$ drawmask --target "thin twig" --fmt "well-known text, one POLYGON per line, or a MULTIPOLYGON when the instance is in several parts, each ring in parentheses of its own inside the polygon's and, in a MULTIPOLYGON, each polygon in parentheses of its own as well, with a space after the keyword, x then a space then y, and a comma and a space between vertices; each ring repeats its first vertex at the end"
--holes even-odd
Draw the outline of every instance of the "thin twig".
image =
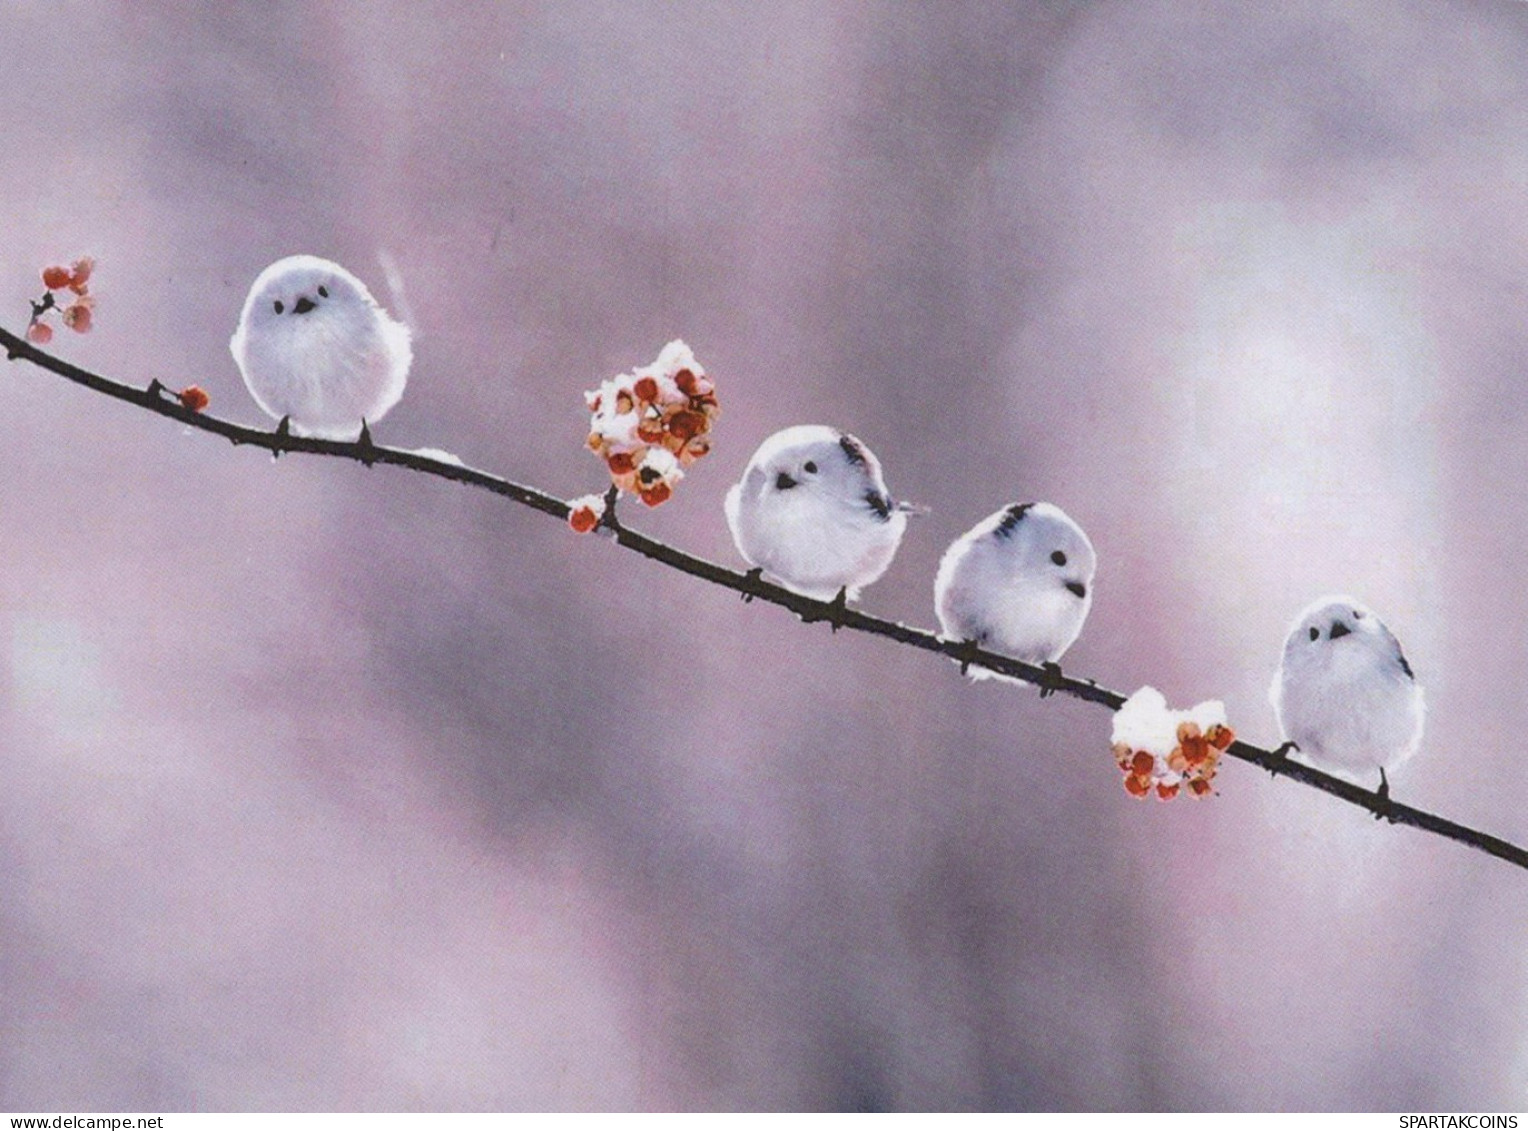
MULTIPOLYGON (((848 628, 946 657, 963 666, 974 664, 1047 690, 1118 710, 1127 696, 1053 668, 1034 665, 837 604, 806 597, 762 579, 756 571, 742 572, 702 559, 632 530, 615 518, 613 499, 607 498, 606 514, 599 527, 619 545, 676 570, 739 593, 746 600, 762 600, 794 612, 804 623, 828 622, 834 630, 848 628)), ((367 466, 388 464, 478 487, 566 521, 570 510, 566 502, 545 492, 470 467, 405 450, 376 445, 367 434, 357 441, 340 441, 297 436, 281 430, 258 430, 183 407, 157 379, 144 388, 127 385, 68 363, 0 327, 0 343, 11 360, 22 359, 77 384, 231 441, 263 448, 275 454, 298 452, 349 459, 367 466)), ((1236 740, 1226 754, 1325 792, 1395 824, 1406 825, 1467 845, 1528 870, 1528 851, 1507 841, 1391 799, 1266 749, 1236 740)))

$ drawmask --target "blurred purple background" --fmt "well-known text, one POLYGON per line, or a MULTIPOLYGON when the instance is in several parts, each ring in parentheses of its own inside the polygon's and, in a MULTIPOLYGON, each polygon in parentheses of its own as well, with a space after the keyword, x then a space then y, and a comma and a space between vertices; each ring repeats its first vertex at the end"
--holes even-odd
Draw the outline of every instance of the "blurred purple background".
MULTIPOLYGON (((954 667, 887 642, 805 626, 488 496, 414 474, 235 449, 15 363, 0 372, 0 1108, 1522 1108, 1528 1091, 1528 875, 1233 762, 1210 803, 1138 804, 1124 794, 1097 708, 959 679, 954 667)), ((13 0, 3 13, 0 321, 20 330, 42 265, 88 251, 98 257, 96 331, 57 339, 58 353, 131 382, 201 383, 219 414, 260 423, 226 348, 248 284, 274 258, 305 250, 344 262, 417 329, 409 393, 375 432, 569 495, 600 489, 580 393, 683 335, 720 384, 719 442, 666 507, 627 518, 691 550, 735 563, 720 502, 756 444, 781 425, 823 421, 854 430, 883 456, 893 492, 932 506, 864 607, 927 626, 943 546, 1004 502, 1049 498, 1086 526, 1102 556, 1093 615, 1066 667, 1127 691, 1150 681, 1180 705, 1221 696, 1244 738, 1276 740, 1266 690, 1288 622, 1314 596, 1346 589, 1377 608, 1402 638, 1430 698, 1425 751, 1393 779, 1397 797, 1525 842, 1524 784, 1528 415, 1528 6, 1519 3, 591 4, 99 5, 13 0)))

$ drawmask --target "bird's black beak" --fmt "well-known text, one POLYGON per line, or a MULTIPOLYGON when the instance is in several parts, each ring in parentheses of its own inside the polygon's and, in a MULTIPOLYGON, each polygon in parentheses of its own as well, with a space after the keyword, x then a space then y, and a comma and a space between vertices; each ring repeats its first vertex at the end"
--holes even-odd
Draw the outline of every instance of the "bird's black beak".
POLYGON ((316 303, 304 295, 298 298, 292 311, 296 314, 304 314, 309 312, 316 308, 316 303))
POLYGON ((798 481, 786 473, 782 472, 777 475, 775 483, 777 489, 783 491, 791 489, 798 485, 798 481))
POLYGON ((1335 640, 1351 634, 1352 630, 1341 622, 1334 622, 1329 633, 1329 639, 1335 640))
POLYGON ((1069 582, 1064 586, 1079 599, 1085 599, 1087 592, 1085 585, 1079 582, 1069 582))

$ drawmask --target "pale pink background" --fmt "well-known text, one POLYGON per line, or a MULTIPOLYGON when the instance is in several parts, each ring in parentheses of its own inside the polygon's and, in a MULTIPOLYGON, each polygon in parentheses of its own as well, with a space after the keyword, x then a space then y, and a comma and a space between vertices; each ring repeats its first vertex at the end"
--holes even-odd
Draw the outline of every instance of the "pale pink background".
MULTIPOLYGON (((1528 873, 1232 763, 1211 803, 1136 804, 1122 792, 1098 708, 960 680, 952 666, 883 641, 804 626, 483 494, 401 471, 238 450, 16 364, 0 367, 0 1100, 10 1110, 325 1108, 1523 1108, 1528 1079, 1528 873)), ((683 335, 717 379, 724 408, 715 451, 643 529, 732 562, 720 501, 758 441, 784 424, 825 421, 854 430, 882 455, 893 492, 932 506, 865 607, 928 626, 937 556, 965 528, 1007 501, 1052 499, 1084 523, 1102 555, 1092 618, 1066 666, 1126 691, 1151 681, 1180 704, 1219 695, 1245 738, 1275 740, 1265 693, 1289 619, 1319 593, 1350 589, 1390 620, 1429 693, 1426 749, 1394 782, 1396 796, 1525 842, 1528 503, 1528 6, 1517 3, 775 3, 164 5, 12 0, 1 13, 0 322, 19 329, 42 265, 85 250, 99 257, 97 331, 58 350, 126 380, 203 384, 219 414, 258 423, 226 348, 248 282, 275 257, 306 250, 344 262, 417 327, 416 366, 378 441, 439 448, 567 496, 601 487, 600 467, 583 449, 582 390, 683 335)))

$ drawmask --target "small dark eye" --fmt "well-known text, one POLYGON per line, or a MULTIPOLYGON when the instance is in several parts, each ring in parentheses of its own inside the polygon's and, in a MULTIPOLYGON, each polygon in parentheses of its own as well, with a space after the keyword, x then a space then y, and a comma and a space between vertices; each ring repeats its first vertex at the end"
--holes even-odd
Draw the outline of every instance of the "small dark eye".
POLYGON ((318 288, 319 295, 324 298, 329 298, 329 293, 325 286, 320 285, 318 288))
POLYGON ((1363 613, 1357 609, 1353 610, 1353 615, 1355 619, 1362 619, 1363 613))
POLYGON ((1060 566, 1066 565, 1068 559, 1064 552, 1057 550, 1050 555, 1051 560, 1055 565, 1060 566))
POLYGON ((815 461, 807 461, 803 466, 804 471, 809 474, 816 474, 818 469, 815 461))
POLYGON ((284 312, 284 305, 280 300, 274 302, 274 312, 279 315, 284 312))
POLYGON ((1309 636, 1312 641, 1318 640, 1320 634, 1319 629, 1315 627, 1311 627, 1309 630, 1309 636))

